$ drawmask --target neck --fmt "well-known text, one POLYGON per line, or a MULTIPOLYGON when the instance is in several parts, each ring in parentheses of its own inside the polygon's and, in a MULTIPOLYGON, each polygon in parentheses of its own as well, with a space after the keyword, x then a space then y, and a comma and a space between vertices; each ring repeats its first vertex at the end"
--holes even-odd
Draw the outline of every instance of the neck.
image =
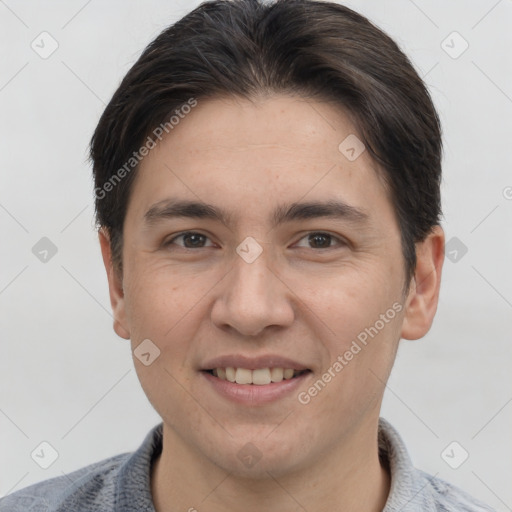
POLYGON ((362 426, 352 435, 345 436, 342 444, 319 457, 317 463, 303 470, 277 478, 270 474, 264 479, 249 479, 227 472, 199 455, 192 447, 187 446, 175 432, 164 424, 162 453, 152 467, 151 484, 154 504, 156 512, 171 510, 201 511, 207 508, 211 512, 225 512, 234 511, 259 512, 262 508, 270 512, 289 512, 299 509, 311 512, 330 509, 348 512, 372 511, 379 512, 384 508, 390 489, 390 476, 387 468, 382 466, 378 456, 377 435, 377 426, 374 421, 371 426, 362 426))

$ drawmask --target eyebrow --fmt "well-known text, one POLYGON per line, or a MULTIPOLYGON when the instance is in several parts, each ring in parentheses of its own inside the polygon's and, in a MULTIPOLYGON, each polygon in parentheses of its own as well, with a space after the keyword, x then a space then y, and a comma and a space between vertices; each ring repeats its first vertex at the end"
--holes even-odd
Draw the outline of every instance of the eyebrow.
MULTIPOLYGON (((345 221, 355 224, 366 224, 369 220, 369 215, 361 209, 339 200, 327 200, 285 204, 277 206, 271 216, 274 228, 281 224, 294 221, 321 218, 331 218, 345 221)), ((234 219, 232 214, 221 208, 202 202, 169 198, 152 205, 144 215, 144 221, 147 226, 152 226, 164 220, 174 218, 207 219, 217 221, 227 226, 232 225, 234 219)))

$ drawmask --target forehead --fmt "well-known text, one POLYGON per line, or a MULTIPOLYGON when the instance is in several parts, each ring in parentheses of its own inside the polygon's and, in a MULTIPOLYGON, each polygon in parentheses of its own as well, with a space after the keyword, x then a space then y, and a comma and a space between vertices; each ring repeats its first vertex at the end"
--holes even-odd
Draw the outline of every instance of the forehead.
MULTIPOLYGON (((357 130, 350 117, 350 113, 331 103, 323 103, 298 96, 275 95, 250 99, 235 97, 216 98, 197 101, 198 105, 186 116, 167 138, 172 139, 176 146, 183 144, 190 154, 196 154, 200 151, 221 151, 227 153, 231 151, 271 152, 275 150, 283 152, 290 151, 314 158, 337 159, 340 155, 339 145, 348 135, 357 136, 357 130)), ((368 164, 373 165, 372 161, 368 160, 368 164)))
POLYGON ((328 196, 328 200, 340 199, 363 212, 371 203, 374 208, 386 206, 387 193, 379 178, 376 165, 364 147, 348 114, 338 107, 299 97, 273 96, 253 101, 237 98, 221 98, 198 101, 198 105, 173 128, 141 162, 132 193, 138 199, 135 205, 139 217, 144 216, 148 209, 170 197, 196 200, 217 205, 227 211, 236 210, 238 214, 275 209, 277 204, 297 202, 302 198, 313 201, 328 196))

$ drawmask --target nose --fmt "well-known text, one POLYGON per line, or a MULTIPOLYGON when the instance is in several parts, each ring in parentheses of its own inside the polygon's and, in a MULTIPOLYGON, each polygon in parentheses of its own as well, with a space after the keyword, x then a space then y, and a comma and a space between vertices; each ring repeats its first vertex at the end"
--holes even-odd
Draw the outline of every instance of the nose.
POLYGON ((269 265, 271 256, 269 249, 264 248, 262 253, 251 263, 236 255, 231 269, 219 284, 218 293, 211 314, 212 322, 220 329, 233 329, 245 336, 256 336, 266 329, 272 327, 276 329, 292 326, 295 315, 293 304, 293 293, 286 285, 273 265, 269 265))

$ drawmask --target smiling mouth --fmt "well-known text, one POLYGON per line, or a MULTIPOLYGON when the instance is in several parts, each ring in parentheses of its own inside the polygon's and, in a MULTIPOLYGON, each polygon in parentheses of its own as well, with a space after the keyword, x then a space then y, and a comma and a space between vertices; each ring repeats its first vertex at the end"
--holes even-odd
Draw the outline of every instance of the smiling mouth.
POLYGON ((251 370, 252 369, 227 367, 225 368, 216 368, 203 371, 222 380, 237 384, 267 385, 273 383, 278 383, 284 380, 291 380, 311 371, 309 369, 303 370, 296 370, 288 368, 263 368, 251 370))

